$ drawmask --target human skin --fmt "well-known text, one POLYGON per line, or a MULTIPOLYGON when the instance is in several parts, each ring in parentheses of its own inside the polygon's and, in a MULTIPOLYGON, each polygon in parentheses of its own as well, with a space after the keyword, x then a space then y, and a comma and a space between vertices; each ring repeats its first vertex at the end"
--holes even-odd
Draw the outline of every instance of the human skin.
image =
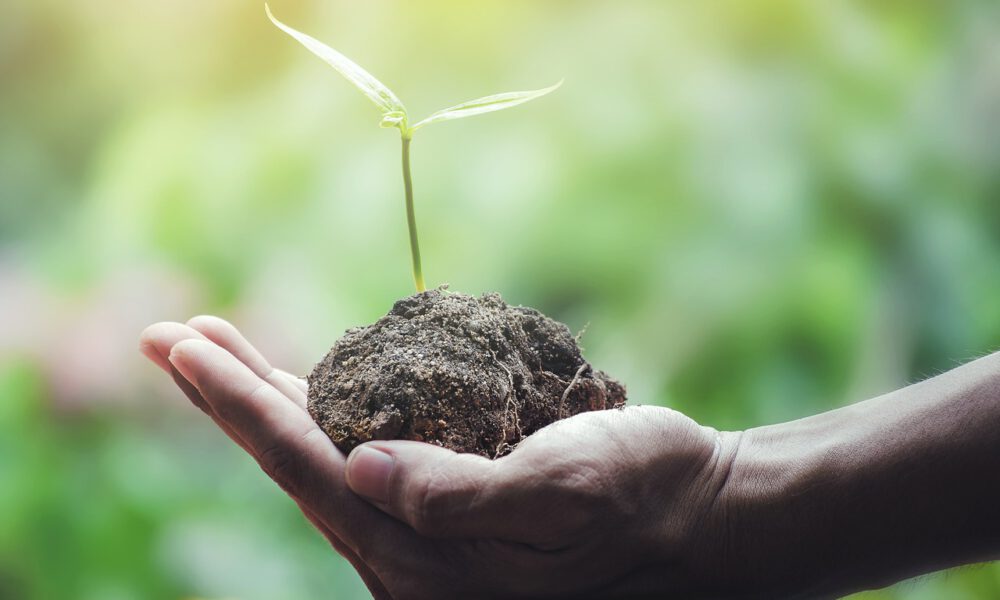
POLYGON ((215 317, 197 317, 185 324, 161 322, 144 330, 139 345, 224 432, 250 454, 359 573, 375 598, 588 597, 724 598, 833 597, 951 566, 994 559, 1000 552, 1000 355, 988 356, 933 379, 878 398, 802 420, 739 432, 717 432, 667 408, 641 407, 586 413, 555 423, 527 438, 509 455, 494 461, 417 442, 383 441, 366 443, 345 457, 307 415, 304 382, 270 366, 233 326, 215 317))

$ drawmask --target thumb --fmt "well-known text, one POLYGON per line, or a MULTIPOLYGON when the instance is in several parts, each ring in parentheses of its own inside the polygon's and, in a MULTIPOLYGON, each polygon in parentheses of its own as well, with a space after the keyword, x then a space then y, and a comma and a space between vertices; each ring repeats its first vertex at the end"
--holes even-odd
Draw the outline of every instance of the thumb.
POLYGON ((360 445, 351 452, 346 465, 346 482, 352 490, 385 512, 408 524, 420 534, 433 537, 495 538, 522 541, 534 528, 524 531, 525 478, 517 476, 517 468, 473 454, 459 454, 447 449, 421 442, 405 441, 377 441, 360 445))

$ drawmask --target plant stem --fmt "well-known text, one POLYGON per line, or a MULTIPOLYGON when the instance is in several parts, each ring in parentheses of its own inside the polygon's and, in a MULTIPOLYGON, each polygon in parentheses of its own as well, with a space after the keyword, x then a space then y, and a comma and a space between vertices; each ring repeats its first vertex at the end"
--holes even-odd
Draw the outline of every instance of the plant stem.
POLYGON ((417 293, 422 292, 426 290, 422 271, 415 215, 410 164, 410 143, 413 135, 405 130, 402 135, 402 163, 405 192, 407 219, 412 260, 412 271, 417 293))

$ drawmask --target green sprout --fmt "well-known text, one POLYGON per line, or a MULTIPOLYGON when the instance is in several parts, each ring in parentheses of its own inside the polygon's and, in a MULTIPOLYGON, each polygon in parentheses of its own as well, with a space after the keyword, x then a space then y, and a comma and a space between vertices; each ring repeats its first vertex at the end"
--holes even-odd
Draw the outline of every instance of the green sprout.
POLYGON ((410 144, 416 131, 425 125, 477 115, 513 107, 548 94, 560 86, 562 81, 544 89, 496 94, 469 101, 438 111, 410 126, 406 107, 391 90, 358 65, 327 45, 278 21, 265 3, 267 15, 273 23, 331 66, 370 99, 382 113, 381 128, 399 128, 402 142, 402 168, 414 283, 418 292, 426 291, 421 263, 414 208, 412 182, 410 166, 410 144))

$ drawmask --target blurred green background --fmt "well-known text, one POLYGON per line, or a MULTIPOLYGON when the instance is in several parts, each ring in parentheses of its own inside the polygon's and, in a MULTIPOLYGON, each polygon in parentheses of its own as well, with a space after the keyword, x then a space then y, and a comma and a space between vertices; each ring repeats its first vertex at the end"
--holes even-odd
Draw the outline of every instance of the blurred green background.
MULTIPOLYGON (((390 85, 419 116, 470 97, 567 81, 556 94, 512 111, 427 128, 413 143, 416 196, 428 283, 471 293, 499 290, 509 302, 533 305, 578 330, 589 324, 584 341, 589 359, 628 383, 632 402, 667 404, 717 428, 743 428, 800 417, 894 389, 1000 346, 1000 6, 993 0, 934 2, 806 0, 529 1, 273 0, 278 18, 339 48, 390 85)), ((136 337, 145 324, 208 312, 231 318, 277 365, 304 374, 345 328, 374 320, 411 289, 396 132, 377 129, 378 112, 333 71, 267 22, 260 2, 14 0, 0 20, 0 599, 364 598, 364 587, 281 493, 136 351, 136 337)), ((864 598, 1000 598, 1000 566, 985 566, 924 578, 864 598)))

